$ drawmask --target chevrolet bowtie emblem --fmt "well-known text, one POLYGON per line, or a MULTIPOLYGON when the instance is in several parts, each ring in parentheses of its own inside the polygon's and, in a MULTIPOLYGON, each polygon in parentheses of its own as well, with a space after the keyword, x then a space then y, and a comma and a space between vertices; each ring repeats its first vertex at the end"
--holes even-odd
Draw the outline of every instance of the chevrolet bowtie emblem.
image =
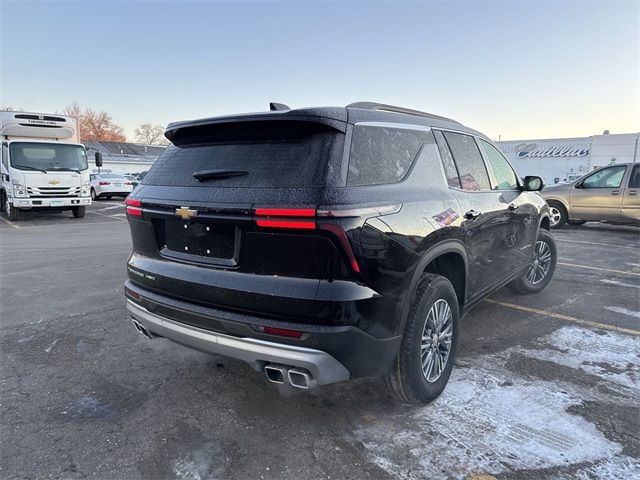
POLYGON ((57 179, 53 179, 48 182, 51 185, 58 185, 60 182, 61 181, 57 179))
POLYGON ((197 216, 197 210, 193 210, 188 207, 180 207, 175 210, 175 215, 180 217, 185 220, 187 220, 196 216, 197 216))

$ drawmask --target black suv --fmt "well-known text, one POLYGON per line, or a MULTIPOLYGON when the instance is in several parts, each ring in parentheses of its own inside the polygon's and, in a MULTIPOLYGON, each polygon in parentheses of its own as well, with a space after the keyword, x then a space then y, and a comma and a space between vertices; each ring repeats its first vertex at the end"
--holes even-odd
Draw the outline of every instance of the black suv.
POLYGON ((162 337, 202 351, 240 359, 265 372, 269 381, 304 388, 382 373, 392 393, 404 403, 430 402, 443 391, 453 367, 461 315, 490 293, 507 284, 520 293, 537 293, 549 283, 555 270, 556 250, 549 229, 549 208, 537 192, 543 185, 539 176, 519 179, 498 149, 485 136, 450 119, 394 106, 359 102, 345 107, 294 109, 273 103, 269 112, 210 118, 169 124, 164 135, 172 142, 126 201, 134 249, 128 261, 127 308, 137 330, 149 338, 162 337))

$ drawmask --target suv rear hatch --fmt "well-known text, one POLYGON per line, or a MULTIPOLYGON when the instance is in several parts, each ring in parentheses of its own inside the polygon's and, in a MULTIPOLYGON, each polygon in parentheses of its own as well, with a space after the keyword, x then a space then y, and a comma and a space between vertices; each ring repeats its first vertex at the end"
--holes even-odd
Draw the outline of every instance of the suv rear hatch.
POLYGON ((342 297, 334 291, 354 277, 354 273, 345 244, 346 237, 333 229, 318 228, 315 214, 328 173, 342 164, 345 125, 341 122, 322 122, 305 119, 270 119, 199 125, 179 129, 172 133, 173 144, 163 153, 128 200, 128 210, 134 247, 129 263, 129 276, 132 281, 157 293, 205 305, 254 313, 301 322, 332 323, 336 313, 332 300, 342 297))

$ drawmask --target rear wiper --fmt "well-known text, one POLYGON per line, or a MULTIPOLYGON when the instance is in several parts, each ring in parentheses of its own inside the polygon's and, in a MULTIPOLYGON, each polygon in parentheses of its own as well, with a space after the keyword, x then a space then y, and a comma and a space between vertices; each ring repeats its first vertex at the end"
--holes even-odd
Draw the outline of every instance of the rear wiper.
POLYGON ((40 171, 44 173, 47 173, 47 171, 45 170, 30 166, 26 165, 17 165, 13 164, 12 166, 19 169, 25 169, 37 171, 40 171))
POLYGON ((193 177, 197 180, 200 181, 212 179, 221 179, 247 175, 249 172, 245 171, 235 170, 213 169, 209 170, 204 170, 193 173, 193 177))

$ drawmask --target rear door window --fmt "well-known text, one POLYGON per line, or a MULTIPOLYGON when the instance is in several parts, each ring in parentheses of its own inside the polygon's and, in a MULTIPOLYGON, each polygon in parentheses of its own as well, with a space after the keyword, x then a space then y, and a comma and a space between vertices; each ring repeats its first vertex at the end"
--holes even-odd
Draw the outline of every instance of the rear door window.
POLYGON ((347 180, 347 184, 353 186, 386 184, 399 182, 405 178, 424 143, 430 141, 430 132, 426 131, 365 125, 356 125, 353 130, 347 180))
POLYGON ((461 184, 463 190, 471 191, 490 190, 491 188, 488 174, 483 160, 474 138, 468 135, 449 132, 444 132, 444 136, 450 149, 456 164, 459 173, 461 184))
POLYGON ((273 121, 269 122, 245 122, 188 128, 174 138, 173 143, 160 155, 141 183, 148 185, 222 187, 247 187, 270 188, 316 187, 324 185, 325 169, 328 159, 337 151, 342 152, 343 134, 323 125, 310 122, 273 121), (196 180, 193 173, 213 171, 234 172, 232 176, 196 180))
POLYGON ((518 188, 518 183, 516 175, 504 156, 491 144, 485 140, 479 139, 479 144, 483 150, 490 166, 495 176, 496 184, 493 189, 496 190, 514 190, 518 188))

